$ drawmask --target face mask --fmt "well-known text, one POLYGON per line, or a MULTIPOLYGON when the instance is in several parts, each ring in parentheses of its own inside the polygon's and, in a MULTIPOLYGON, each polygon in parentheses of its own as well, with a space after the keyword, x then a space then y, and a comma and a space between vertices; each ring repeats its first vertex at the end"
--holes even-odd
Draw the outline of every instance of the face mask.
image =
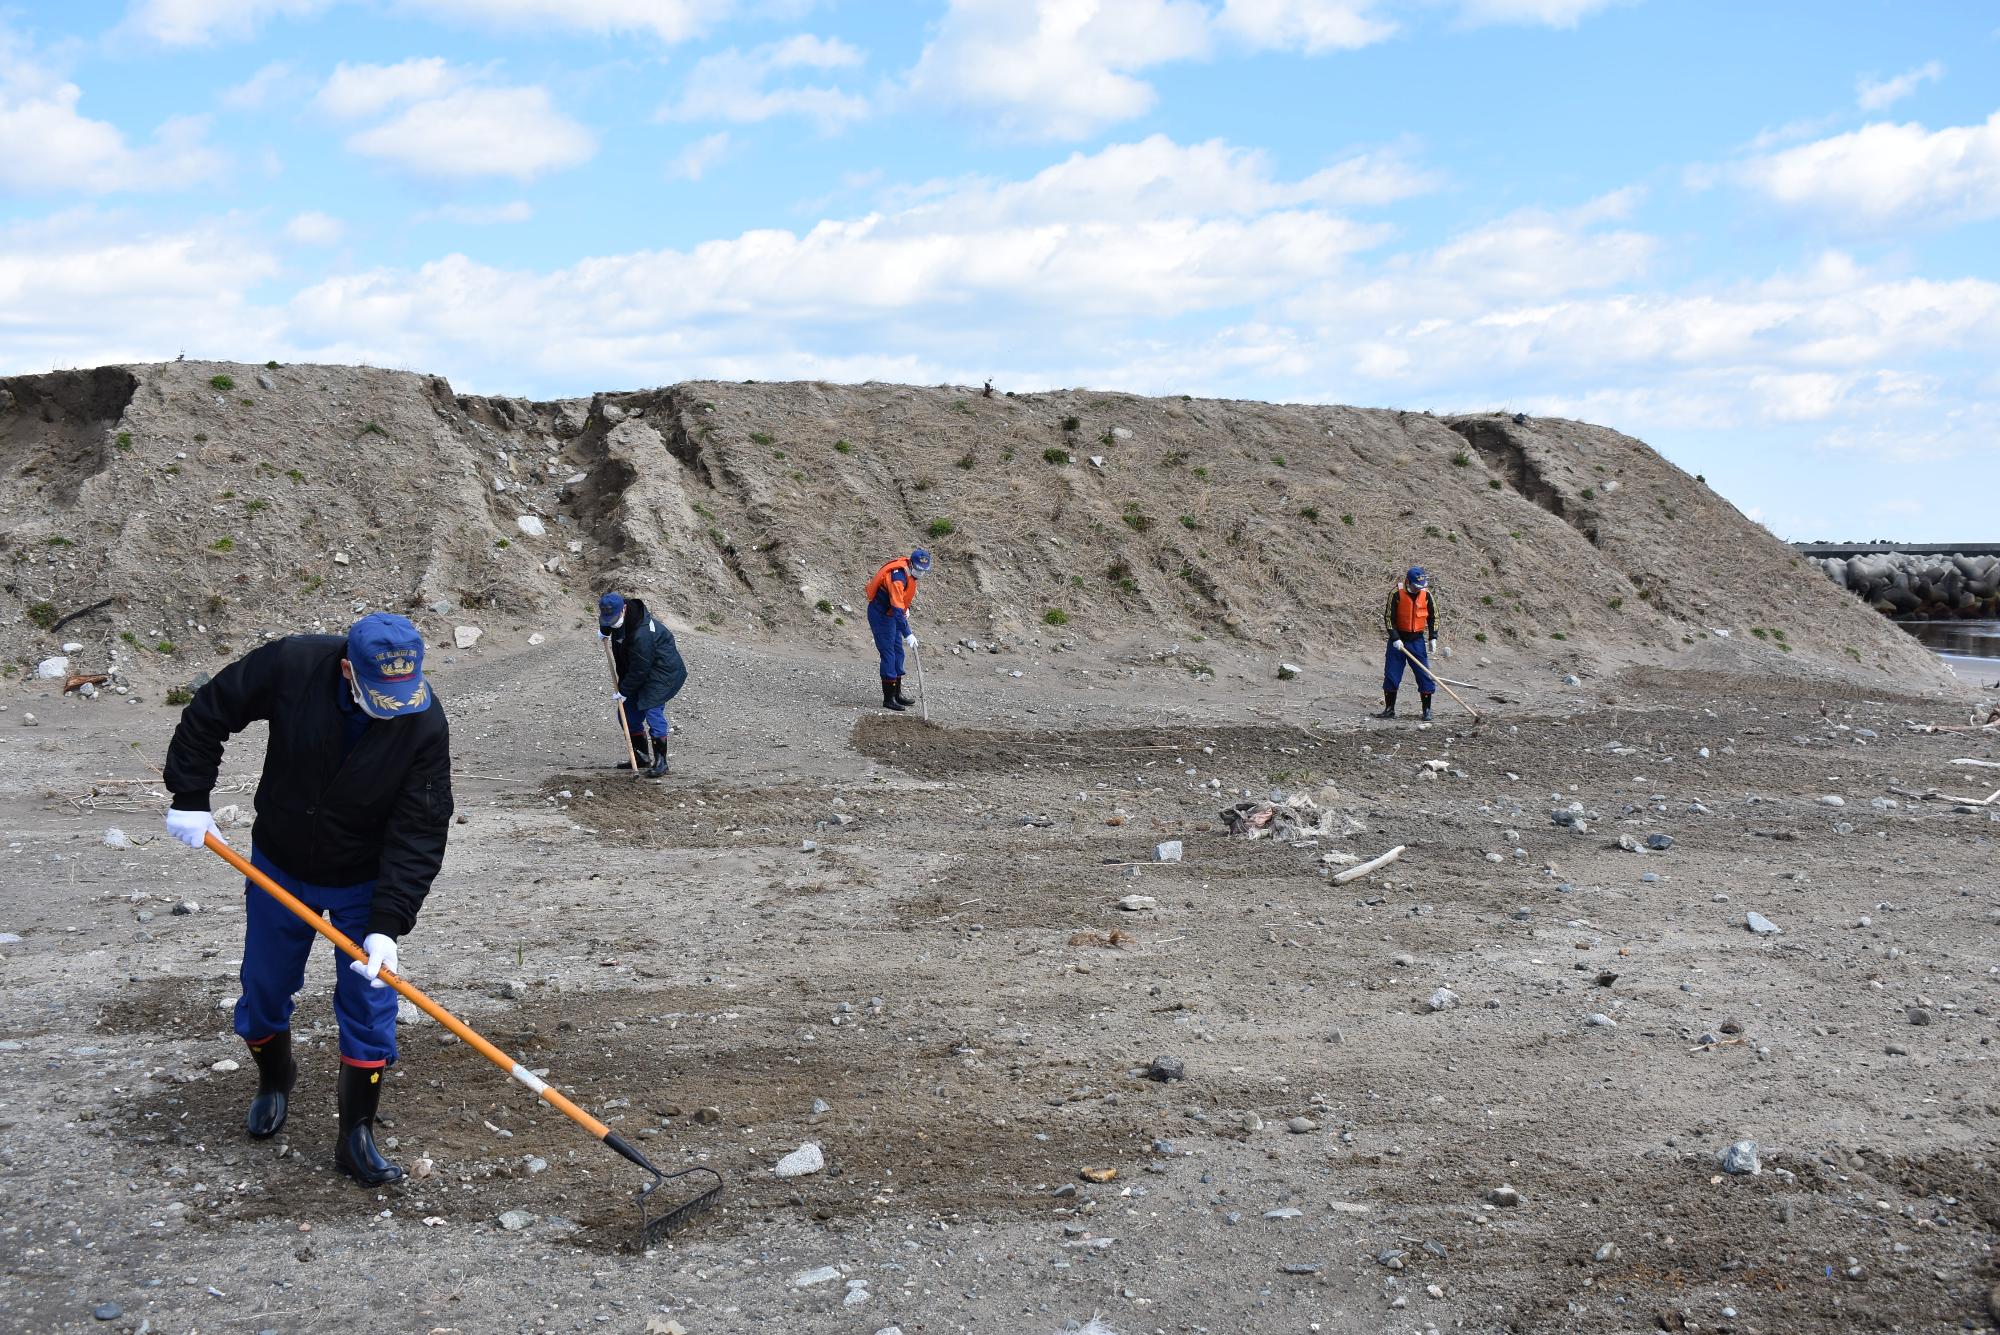
POLYGON ((357 707, 367 716, 372 719, 387 719, 389 715, 378 713, 372 708, 364 698, 357 677, 353 675, 350 667, 347 679, 351 694, 357 707))

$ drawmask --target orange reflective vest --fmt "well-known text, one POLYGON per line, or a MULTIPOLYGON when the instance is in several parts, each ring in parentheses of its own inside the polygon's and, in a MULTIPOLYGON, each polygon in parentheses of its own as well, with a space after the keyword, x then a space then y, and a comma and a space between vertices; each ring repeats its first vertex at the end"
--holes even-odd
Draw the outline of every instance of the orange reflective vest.
POLYGON ((872 603, 880 593, 885 595, 891 608, 907 613, 915 598, 918 582, 907 557, 899 557, 883 565, 868 583, 865 592, 866 599, 872 603))
POLYGON ((1415 591, 1414 597, 1406 586, 1399 584, 1394 595, 1393 625, 1400 634, 1420 633, 1428 629, 1431 617, 1430 599, 1427 589, 1415 591))

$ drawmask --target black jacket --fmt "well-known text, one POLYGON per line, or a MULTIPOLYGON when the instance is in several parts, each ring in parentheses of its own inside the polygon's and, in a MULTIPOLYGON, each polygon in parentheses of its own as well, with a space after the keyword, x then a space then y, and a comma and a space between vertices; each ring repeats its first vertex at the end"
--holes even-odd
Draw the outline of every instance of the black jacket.
POLYGON ((264 768, 257 791, 253 843, 285 871, 309 883, 336 887, 377 880, 369 930, 396 938, 409 931, 442 863, 452 805, 447 717, 434 692, 428 708, 418 713, 368 723, 348 752, 349 717, 339 705, 344 636, 300 635, 269 642, 230 664, 197 691, 174 732, 163 772, 176 809, 207 811, 227 738, 260 719, 271 725, 264 768))
POLYGON ((660 707, 679 693, 688 675, 671 630, 650 613, 641 599, 627 598, 623 626, 612 633, 611 644, 618 677, 618 690, 637 713, 660 707))

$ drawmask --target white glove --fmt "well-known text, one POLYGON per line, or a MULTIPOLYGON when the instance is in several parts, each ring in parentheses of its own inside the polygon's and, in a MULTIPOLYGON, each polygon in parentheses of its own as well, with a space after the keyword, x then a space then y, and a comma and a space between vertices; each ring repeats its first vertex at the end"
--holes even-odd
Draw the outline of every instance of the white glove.
POLYGON ((598 633, 599 641, 608 641, 610 638, 610 633, 601 629, 598 633))
POLYGON ((624 703, 628 698, 621 693, 614 691, 613 695, 614 703, 624 703))
POLYGON ((169 809, 166 816, 166 828, 170 835, 191 848, 200 849, 204 847, 205 835, 214 833, 218 840, 224 842, 211 812, 206 810, 200 811, 169 809))
POLYGON ((367 961, 350 961, 349 968, 371 980, 371 987, 380 988, 388 986, 379 980, 378 974, 385 967, 393 973, 399 970, 397 943, 393 939, 378 933, 369 933, 361 944, 367 955, 367 961))
POLYGON ((918 638, 914 633, 910 633, 905 636, 905 645, 907 648, 914 649, 918 646, 918 638))

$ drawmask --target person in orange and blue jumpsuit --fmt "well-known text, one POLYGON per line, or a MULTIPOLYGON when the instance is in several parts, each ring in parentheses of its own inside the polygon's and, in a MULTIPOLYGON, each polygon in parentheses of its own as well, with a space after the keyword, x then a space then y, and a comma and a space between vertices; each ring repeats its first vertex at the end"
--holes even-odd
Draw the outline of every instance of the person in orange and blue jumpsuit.
POLYGON ((1407 661, 1404 649, 1417 659, 1416 676, 1422 702, 1422 718, 1430 721, 1435 683, 1428 672, 1429 648, 1437 644, 1439 620, 1437 602, 1429 589, 1427 575, 1421 566, 1412 566, 1390 595, 1385 610, 1385 628, 1388 638, 1383 686, 1385 709, 1374 717, 1387 720, 1396 717, 1396 700, 1407 661))
POLYGON ((898 557, 881 566, 865 589, 869 625, 879 654, 884 709, 900 712, 915 702, 902 695, 905 650, 917 647, 917 640, 907 615, 916 595, 920 577, 931 569, 931 557, 926 549, 917 548, 907 557, 898 557))

